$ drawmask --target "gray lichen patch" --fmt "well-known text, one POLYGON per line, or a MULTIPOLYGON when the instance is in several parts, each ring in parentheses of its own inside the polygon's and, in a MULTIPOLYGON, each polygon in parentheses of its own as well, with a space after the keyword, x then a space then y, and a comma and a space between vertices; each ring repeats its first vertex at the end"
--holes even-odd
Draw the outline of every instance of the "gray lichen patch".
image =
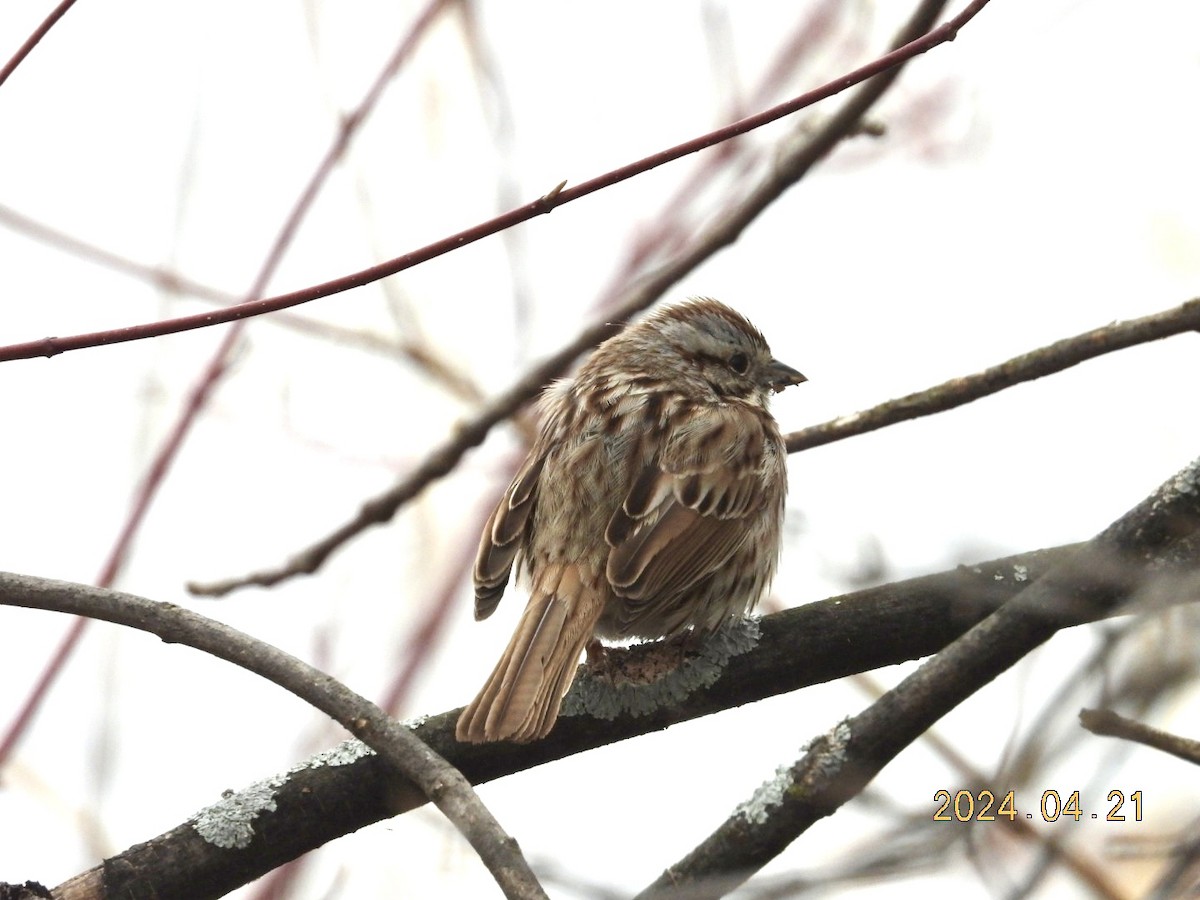
POLYGON ((320 768, 326 766, 341 766, 350 764, 366 756, 374 755, 375 751, 357 739, 349 739, 336 746, 316 754, 288 770, 289 775, 306 770, 320 768))
POLYGON ((1191 495, 1200 491, 1200 457, 1190 463, 1172 478, 1164 491, 1160 502, 1170 502, 1175 500, 1181 495, 1191 495))
POLYGON ((819 781, 828 781, 838 774, 846 762, 846 751, 852 736, 852 730, 848 720, 843 720, 814 742, 810 758, 804 761, 808 764, 802 781, 806 784, 812 784, 819 781))
POLYGON ((772 810, 782 804, 789 791, 798 785, 801 790, 820 782, 826 782, 835 777, 844 765, 846 749, 853 733, 848 721, 844 720, 826 733, 801 749, 807 754, 796 763, 779 766, 772 777, 763 783, 749 799, 738 805, 733 815, 751 824, 762 824, 766 822, 772 810))
POLYGON ((749 799, 738 805, 733 814, 752 824, 762 824, 766 822, 772 809, 779 806, 787 792, 794 783, 791 765, 782 765, 777 768, 773 777, 760 785, 749 799))
POLYGON ((647 683, 619 683, 603 675, 579 678, 564 700, 561 715, 586 714, 609 721, 624 713, 636 717, 649 714, 667 705, 681 701, 696 691, 709 686, 717 681, 730 659, 746 652, 756 645, 760 636, 759 619, 746 618, 733 621, 710 636, 682 661, 647 683))
POLYGON ((287 775, 276 775, 236 792, 226 792, 222 799, 197 813, 190 821, 197 833, 207 842, 226 849, 247 847, 253 836, 253 821, 263 813, 276 811, 275 794, 287 781, 287 775))
POLYGON ((189 820, 198 834, 209 843, 226 849, 243 848, 248 846, 254 834, 253 823, 259 816, 276 810, 275 796, 293 775, 303 771, 322 767, 347 765, 375 752, 360 741, 351 739, 315 755, 291 768, 288 772, 265 779, 239 791, 226 791, 222 799, 201 811, 189 820))

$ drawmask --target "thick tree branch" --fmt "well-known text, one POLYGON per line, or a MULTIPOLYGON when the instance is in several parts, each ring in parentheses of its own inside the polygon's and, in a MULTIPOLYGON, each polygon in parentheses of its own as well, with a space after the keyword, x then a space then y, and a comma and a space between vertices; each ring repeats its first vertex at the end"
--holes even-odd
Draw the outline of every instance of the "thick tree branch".
MULTIPOLYGON (((412 726, 417 736, 456 766, 471 783, 478 784, 585 751, 761 699, 934 653, 1004 604, 1027 585, 1072 556, 1081 545, 1072 545, 1015 556, 878 587, 791 609, 762 619, 757 643, 751 651, 732 657, 714 682, 640 716, 623 712, 608 720, 586 715, 563 715, 547 739, 527 745, 462 745, 454 740, 454 724, 460 710, 447 711, 412 726)), ((219 879, 222 891, 249 881, 331 840, 426 803, 421 790, 376 756, 364 756, 339 765, 304 765, 287 774, 272 795, 277 808, 255 820, 253 840, 232 862, 229 853, 203 840, 189 822, 128 850, 61 886, 55 894, 64 898, 69 885, 102 880, 116 888, 185 900, 219 897, 207 887, 219 879)), ((632 665, 657 652, 655 645, 641 645, 625 651, 632 665)), ((1190 565, 1200 564, 1200 545, 1180 545, 1190 565)), ((592 680, 584 670, 573 693, 587 691, 592 680)), ((1182 591, 1172 601, 1189 600, 1182 591)))
MULTIPOLYGON (((156 634, 166 642, 190 646, 237 665, 270 680, 331 716, 415 784, 454 824, 482 858, 508 897, 525 899, 546 897, 516 845, 483 805, 463 775, 404 726, 335 679, 284 652, 221 623, 179 607, 113 591, 78 584, 0 573, 0 603, 72 614, 112 622, 156 634)), ((242 867, 227 855, 243 853, 237 838, 226 839, 210 833, 205 839, 223 844, 229 866, 224 870, 214 869, 205 888, 223 894, 242 882, 235 881, 242 867)), ((130 896, 119 888, 105 883, 101 892, 90 895, 99 899, 130 896)), ((181 896, 172 891, 159 891, 155 896, 181 896)))
MULTIPOLYGON (((601 323, 591 325, 554 355, 532 368, 513 385, 463 423, 414 470, 386 492, 364 503, 356 515, 332 533, 301 551, 283 565, 215 582, 187 584, 193 594, 220 597, 245 586, 272 586, 293 577, 316 572, 333 553, 364 530, 391 520, 400 508, 420 494, 426 486, 451 472, 468 450, 482 443, 492 428, 538 394, 546 384, 563 373, 576 358, 617 331, 621 323, 655 302, 673 285, 722 248, 732 244, 755 218, 852 132, 866 112, 898 77, 899 68, 887 70, 864 85, 815 133, 799 141, 794 135, 781 142, 776 165, 745 198, 729 205, 723 214, 672 259, 629 288, 601 323)), ((925 0, 894 42, 901 47, 910 47, 931 27, 945 5, 945 0, 925 0)), ((968 12, 982 6, 974 4, 959 17, 938 29, 939 33, 954 22, 959 28, 968 12)))
POLYGON ((945 714, 1063 628, 1111 614, 1131 598, 1160 602, 1164 593, 1193 597, 1200 593, 1200 579, 1193 570, 1185 577, 1175 554, 1179 549, 1190 561, 1200 529, 1200 460, 1196 460, 1114 524, 1031 583, 1014 598, 943 650, 860 714, 839 724, 813 743, 807 753, 761 789, 695 849, 638 896, 648 898, 718 898, 746 880, 812 825, 858 794, 888 762, 945 714))

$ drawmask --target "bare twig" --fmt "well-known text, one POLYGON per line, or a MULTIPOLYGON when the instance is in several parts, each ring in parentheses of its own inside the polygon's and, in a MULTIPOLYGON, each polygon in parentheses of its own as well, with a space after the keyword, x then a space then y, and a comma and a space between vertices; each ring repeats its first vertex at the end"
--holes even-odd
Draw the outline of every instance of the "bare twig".
MULTIPOLYGON (((152 501, 156 495, 191 428, 216 384, 225 371, 227 357, 237 338, 237 327, 229 330, 189 394, 181 412, 164 441, 159 447, 136 489, 131 507, 97 577, 97 584, 103 587, 111 586, 124 567, 125 561, 152 501)), ((34 714, 43 702, 50 688, 61 673, 83 634, 90 620, 80 619, 73 623, 59 649, 42 670, 35 687, 0 741, 0 767, 27 730, 34 714)))
MULTIPOLYGON (((478 386, 429 346, 410 339, 391 339, 368 331, 349 328, 299 314, 283 311, 262 319, 265 323, 395 360, 406 361, 429 376, 431 381, 460 399, 476 404, 483 398, 478 386)), ((80 258, 150 284, 165 292, 184 295, 223 306, 240 302, 237 295, 186 277, 169 268, 138 262, 51 227, 0 203, 0 222, 17 232, 80 258)))
MULTIPOLYGON (((638 227, 636 234, 604 287, 598 293, 594 308, 598 313, 606 313, 619 302, 631 279, 651 263, 656 252, 665 257, 669 251, 687 242, 694 228, 685 218, 685 212, 711 183, 720 177, 729 175, 731 167, 736 167, 739 174, 748 173, 755 162, 770 151, 770 147, 757 147, 736 139, 720 144, 698 164, 694 171, 680 183, 652 220, 638 227)), ((750 109, 760 107, 776 96, 790 74, 805 62, 819 55, 820 40, 831 28, 830 20, 846 8, 842 0, 827 0, 819 5, 807 10, 795 29, 778 51, 746 105, 750 109)))
POLYGON ((74 4, 77 0, 62 0, 30 36, 26 40, 0 71, 0 85, 4 84, 11 75, 50 30, 74 4))
POLYGON ((51 689, 85 633, 89 620, 81 618, 73 622, 44 666, 33 686, 22 702, 0 741, 0 770, 4 767, 19 742, 26 732, 51 689))
POLYGON ((284 652, 228 626, 172 604, 161 603, 127 594, 78 584, 0 573, 0 603, 72 614, 112 622, 155 634, 167 642, 187 645, 244 668, 275 683, 332 717, 415 783, 469 841, 509 898, 541 898, 544 894, 516 845, 484 806, 462 774, 416 736, 411 729, 388 717, 385 712, 335 679, 284 652))
POLYGON ((974 0, 964 12, 922 36, 856 70, 782 104, 617 169, 570 188, 556 187, 546 194, 516 209, 385 263, 310 288, 202 314, 62 338, 51 337, 0 347, 0 361, 50 356, 74 350, 154 337, 245 319, 297 305, 367 284, 417 265, 512 226, 694 152, 702 150, 796 112, 898 66, 909 59, 956 38, 958 30, 979 13, 989 0, 974 0))
POLYGON ((1078 715, 1083 728, 1097 735, 1112 736, 1139 743, 1162 751, 1194 764, 1200 765, 1200 741, 1185 738, 1146 725, 1106 709, 1082 709, 1078 715))
MULTIPOLYGON (((213 582, 189 582, 188 591, 201 596, 223 596, 244 586, 272 586, 296 576, 314 573, 335 551, 367 528, 388 522, 400 508, 421 493, 429 484, 451 472, 465 453, 482 442, 493 426, 509 417, 553 379, 561 374, 578 355, 615 333, 622 322, 651 304, 695 267, 735 240, 746 226, 850 133, 863 115, 894 81, 899 69, 883 69, 883 73, 863 86, 820 130, 803 142, 785 141, 776 165, 747 196, 730 207, 669 261, 627 290, 624 300, 609 313, 610 320, 589 326, 554 355, 530 369, 513 385, 458 427, 453 435, 437 446, 415 470, 387 491, 363 504, 355 516, 329 535, 301 551, 283 565, 213 582)), ((945 3, 927 1, 913 21, 929 26, 945 3)), ((903 48, 920 44, 915 28, 906 28, 903 48)), ((984 4, 979 1, 954 20, 960 26, 984 4)), ((850 84, 867 66, 841 79, 850 84)))
POLYGON ((945 714, 1064 627, 1114 612, 1120 602, 1138 593, 1157 594, 1156 577, 1169 577, 1170 564, 1152 568, 1150 560, 1168 558, 1176 546, 1188 546, 1200 533, 1200 460, 1196 460, 1110 527, 935 656, 860 714, 839 724, 813 743, 807 753, 762 789, 686 857, 667 871, 639 897, 717 898, 744 881, 812 825, 858 794, 890 760, 945 714))
POLYGON ((1200 330, 1200 298, 1194 298, 1177 307, 1136 319, 1106 325, 1019 356, 975 374, 953 379, 931 388, 889 401, 872 408, 791 433, 786 438, 788 452, 796 452, 875 430, 904 421, 952 409, 1013 386, 1058 372, 1098 356, 1181 333, 1200 330))
POLYGON ((233 294, 183 276, 169 268, 140 263, 59 230, 5 205, 0 204, 0 221, 13 231, 69 254, 150 284, 165 292, 183 294, 223 305, 236 303, 240 298, 233 294))

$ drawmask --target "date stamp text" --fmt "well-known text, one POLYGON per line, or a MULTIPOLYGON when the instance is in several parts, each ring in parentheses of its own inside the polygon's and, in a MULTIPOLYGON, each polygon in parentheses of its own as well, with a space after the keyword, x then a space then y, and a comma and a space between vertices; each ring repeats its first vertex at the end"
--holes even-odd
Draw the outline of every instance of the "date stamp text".
POLYGON ((1105 803, 1089 809, 1080 801, 1080 791, 1074 790, 1063 796, 1059 791, 1051 789, 1043 792, 1036 807, 1018 806, 1015 791, 1011 790, 1000 797, 988 789, 948 791, 943 789, 935 792, 934 801, 938 805, 932 817, 934 822, 987 822, 1002 819, 1013 821, 1018 818, 1031 819, 1038 817, 1044 822, 1098 820, 1112 822, 1143 821, 1143 795, 1140 789, 1127 794, 1119 790, 1110 790, 1105 803))

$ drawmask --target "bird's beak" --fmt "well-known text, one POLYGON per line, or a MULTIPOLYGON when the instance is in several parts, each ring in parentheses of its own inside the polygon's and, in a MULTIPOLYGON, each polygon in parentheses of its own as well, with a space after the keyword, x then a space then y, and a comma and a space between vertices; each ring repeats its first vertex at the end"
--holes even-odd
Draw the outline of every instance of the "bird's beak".
POLYGON ((796 385, 807 381, 807 377, 795 369, 773 358, 767 370, 768 382, 771 390, 776 393, 780 392, 789 386, 796 385))

